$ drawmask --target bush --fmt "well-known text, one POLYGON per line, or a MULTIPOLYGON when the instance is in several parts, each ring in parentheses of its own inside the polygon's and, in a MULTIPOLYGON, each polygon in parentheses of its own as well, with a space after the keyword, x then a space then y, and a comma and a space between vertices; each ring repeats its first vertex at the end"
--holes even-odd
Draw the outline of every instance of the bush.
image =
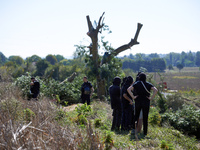
MULTIPOLYGON (((76 77, 72 83, 68 82, 64 82, 60 83, 60 82, 53 79, 46 79, 42 80, 37 77, 36 78, 40 83, 40 94, 41 96, 52 97, 52 95, 58 95, 60 99, 61 104, 65 104, 65 102, 68 102, 69 104, 78 103, 79 101, 80 89, 81 85, 80 82, 83 79, 76 77)), ((23 98, 28 98, 30 95, 30 85, 31 77, 29 73, 27 76, 23 75, 21 77, 17 78, 13 85, 15 85, 21 89, 23 94, 23 98)))
POLYGON ((35 114, 31 109, 27 108, 23 110, 24 121, 25 120, 29 122, 35 117, 35 114))
POLYGON ((183 103, 184 105, 184 100, 182 98, 181 94, 177 93, 170 95, 167 96, 167 102, 166 100, 167 106, 167 107, 173 109, 175 111, 182 108, 183 103))
POLYGON ((101 119, 97 118, 94 120, 94 124, 95 128, 99 128, 102 124, 101 119))
POLYGON ((168 120, 171 125, 175 128, 183 132, 188 134, 197 136, 197 138, 200 138, 200 110, 196 110, 191 106, 186 105, 184 104, 182 109, 177 110, 174 114, 174 112, 169 112, 162 115, 162 120, 164 121, 168 120))
POLYGON ((149 123, 153 125, 160 125, 161 121, 161 117, 158 111, 155 107, 151 107, 150 110, 149 119, 149 123))
POLYGON ((75 109, 78 114, 78 116, 82 115, 87 116, 88 116, 88 115, 92 110, 90 105, 87 105, 86 103, 82 105, 77 105, 77 107, 75 109))

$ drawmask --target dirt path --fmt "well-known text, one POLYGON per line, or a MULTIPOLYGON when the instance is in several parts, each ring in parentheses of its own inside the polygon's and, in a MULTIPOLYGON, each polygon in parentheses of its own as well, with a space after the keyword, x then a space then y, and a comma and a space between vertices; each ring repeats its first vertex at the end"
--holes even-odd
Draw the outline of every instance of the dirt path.
POLYGON ((81 103, 77 103, 79 104, 68 105, 70 106, 63 107, 63 110, 67 112, 75 110, 75 107, 76 109, 77 105, 81 105, 81 103))

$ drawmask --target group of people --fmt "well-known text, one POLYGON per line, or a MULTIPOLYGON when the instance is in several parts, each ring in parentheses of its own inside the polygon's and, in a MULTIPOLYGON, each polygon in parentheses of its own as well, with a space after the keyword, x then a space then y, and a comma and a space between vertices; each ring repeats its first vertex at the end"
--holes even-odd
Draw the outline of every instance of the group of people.
POLYGON ((113 120, 111 130, 120 130, 120 126, 122 131, 123 130, 128 131, 132 129, 132 133, 139 132, 140 132, 143 123, 143 131, 144 135, 147 135, 148 125, 148 117, 150 105, 150 101, 154 98, 158 91, 156 87, 155 87, 150 83, 146 81, 146 74, 141 72, 139 72, 136 78, 136 79, 135 83, 134 80, 131 76, 125 77, 121 84, 121 80, 119 77, 115 77, 113 81, 113 86, 112 84, 109 88, 109 92, 111 100, 111 107, 113 110, 113 120), (152 97, 150 91, 152 90, 153 92, 152 97))
MULTIPOLYGON (((109 93, 111 100, 111 107, 113 110, 113 118, 111 130, 120 130, 128 131, 132 129, 133 132, 140 132, 143 123, 143 129, 144 135, 147 135, 148 125, 148 117, 150 105, 150 101, 154 98, 157 93, 158 90, 150 83, 146 81, 146 74, 141 72, 140 71, 137 75, 135 82, 132 76, 125 77, 122 82, 121 84, 121 80, 118 76, 113 79, 113 83, 114 84, 109 87, 109 93), (150 91, 153 90, 153 92, 152 97, 150 91)), ((82 78, 84 82, 81 87, 81 95, 82 103, 87 103, 87 105, 90 105, 90 99, 94 91, 92 84, 88 81, 87 77, 86 76, 82 78)), ((30 87, 31 86, 30 90, 33 98, 37 100, 40 90, 40 85, 38 81, 33 77, 31 79, 30 87)))

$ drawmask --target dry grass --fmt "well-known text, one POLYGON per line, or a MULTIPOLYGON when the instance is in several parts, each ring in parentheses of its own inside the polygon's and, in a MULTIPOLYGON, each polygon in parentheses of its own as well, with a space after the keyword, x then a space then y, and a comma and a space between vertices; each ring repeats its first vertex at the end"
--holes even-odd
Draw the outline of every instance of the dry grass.
POLYGON ((58 110, 54 104, 48 99, 43 99, 39 101, 30 101, 24 100, 18 97, 19 92, 17 89, 13 89, 7 84, 1 84, 0 93, 1 93, 0 98, 0 149, 19 149, 17 150, 24 149, 56 149, 54 150, 61 149, 69 150, 78 149, 103 149, 103 144, 102 144, 98 134, 94 131, 89 123, 85 130, 82 129, 71 123, 67 124, 62 123, 62 124, 55 120, 56 115, 58 110), (24 115, 23 110, 28 108, 35 114, 31 116, 24 115))

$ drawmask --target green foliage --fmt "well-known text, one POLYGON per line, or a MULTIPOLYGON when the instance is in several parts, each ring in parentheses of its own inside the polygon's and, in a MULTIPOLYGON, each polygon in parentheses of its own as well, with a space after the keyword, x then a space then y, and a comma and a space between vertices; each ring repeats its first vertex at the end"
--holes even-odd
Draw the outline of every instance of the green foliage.
POLYGON ((58 62, 55 56, 50 54, 46 56, 46 60, 52 65, 54 65, 58 62))
POLYGON ((36 71, 35 76, 43 76, 45 73, 46 68, 49 66, 49 62, 48 62, 44 59, 39 60, 36 64, 36 71))
POLYGON ((103 141, 105 144, 105 150, 111 150, 114 144, 114 139, 113 141, 112 133, 108 131, 107 131, 104 137, 103 141))
POLYGON ((9 59, 9 61, 13 62, 18 65, 22 65, 24 62, 23 58, 19 56, 10 56, 9 59))
MULTIPOLYGON (((61 103, 61 104, 66 105, 66 102, 70 103, 68 104, 77 103, 79 100, 80 90, 81 84, 79 83, 83 80, 79 77, 76 77, 72 83, 66 82, 60 84, 60 82, 53 79, 48 79, 50 80, 44 79, 42 80, 37 77, 36 78, 40 83, 40 94, 41 96, 52 97, 52 95, 58 95, 60 99, 61 103)), ((29 97, 30 89, 30 85, 31 77, 29 73, 28 76, 22 75, 21 77, 17 78, 13 85, 15 85, 21 89, 22 89, 23 97, 25 98, 29 97)))
POLYGON ((102 122, 101 119, 97 118, 94 120, 94 124, 95 128, 100 128, 98 127, 102 126, 102 122))
POLYGON ((37 55, 32 55, 31 57, 27 57, 26 60, 28 62, 37 62, 41 60, 41 59, 42 58, 37 55))
POLYGON ((78 105, 77 106, 75 109, 78 114, 78 116, 82 115, 86 116, 89 115, 89 114, 92 110, 90 105, 88 105, 85 103, 86 104, 78 105))
POLYGON ((158 110, 157 111, 156 107, 150 107, 149 121, 150 124, 153 125, 160 125, 161 121, 161 117, 158 110))
POLYGON ((168 67, 169 70, 174 70, 173 66, 170 64, 168 67))
POLYGON ((63 56, 58 54, 59 55, 54 55, 59 63, 61 61, 66 58, 63 57, 63 56))
POLYGON ((184 101, 180 93, 174 93, 176 94, 167 95, 167 101, 166 102, 168 109, 171 109, 175 111, 182 108, 182 106, 184 103, 184 101))
POLYGON ((164 121, 168 120, 171 125, 175 128, 186 133, 194 135, 196 135, 199 139, 200 135, 200 110, 196 110, 191 106, 184 104, 182 109, 177 110, 174 114, 174 112, 168 112, 162 115, 162 120, 164 121))
POLYGON ((199 67, 200 67, 200 52, 199 50, 196 54, 195 60, 195 64, 199 67))
POLYGON ((129 59, 125 59, 123 62, 123 64, 122 69, 126 69, 129 68, 133 70, 134 71, 139 71, 141 67, 146 69, 147 71, 148 69, 148 72, 156 71, 158 70, 162 72, 166 69, 166 64, 164 59, 160 58, 154 58, 150 60, 137 59, 135 60, 129 59))
POLYGON ((160 111, 160 113, 164 113, 167 109, 167 103, 166 105, 167 101, 163 94, 159 91, 158 91, 157 95, 158 93, 157 105, 160 111))
POLYGON ((24 120, 25 120, 29 122, 35 117, 35 114, 31 109, 27 108, 23 110, 23 114, 24 118, 23 116, 24 120))
POLYGON ((65 118, 66 116, 66 114, 62 108, 60 110, 59 108, 56 112, 55 120, 59 121, 60 120, 65 118))
POLYGON ((78 125, 87 125, 88 122, 86 116, 82 114, 80 115, 79 115, 76 121, 78 125))
POLYGON ((179 69, 179 71, 185 67, 180 63, 175 66, 179 69))
POLYGON ((6 56, 1 52, 0 53, 0 66, 6 62, 7 60, 6 56))
POLYGON ((174 149, 172 144, 168 144, 165 140, 162 140, 161 143, 160 149, 161 148, 165 150, 176 150, 174 149))

